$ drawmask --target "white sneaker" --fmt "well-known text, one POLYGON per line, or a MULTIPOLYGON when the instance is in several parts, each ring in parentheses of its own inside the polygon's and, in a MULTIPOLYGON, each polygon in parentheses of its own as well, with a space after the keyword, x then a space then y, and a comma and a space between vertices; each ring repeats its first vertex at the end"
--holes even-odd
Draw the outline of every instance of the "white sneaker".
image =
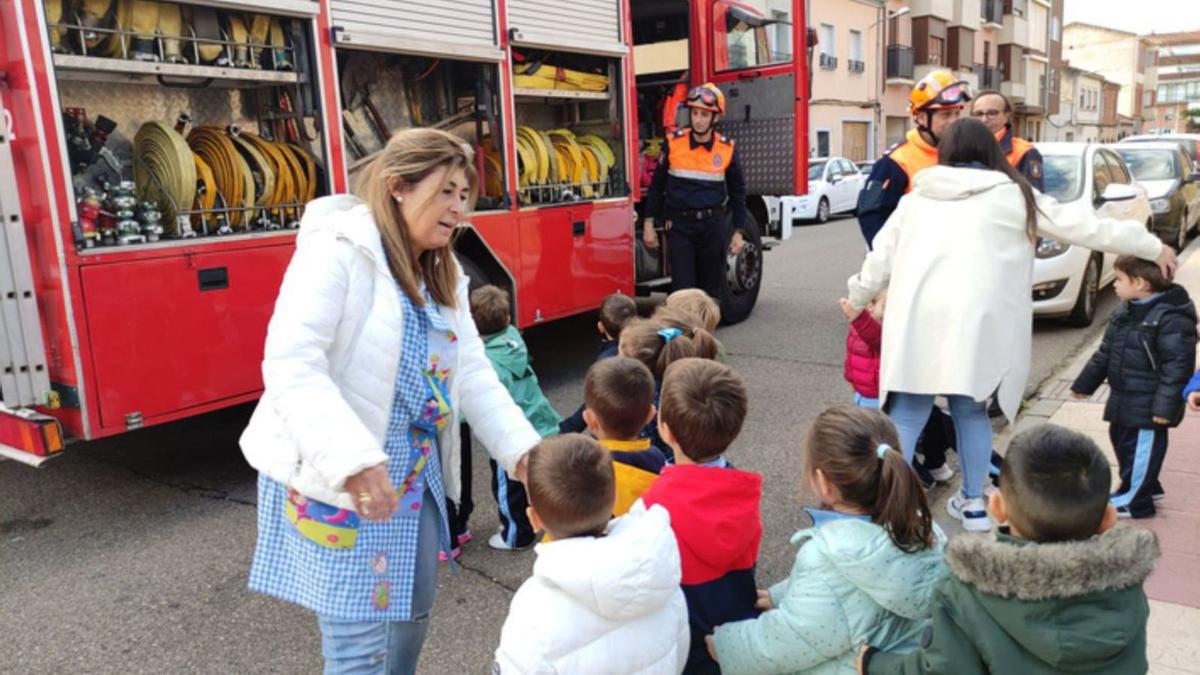
POLYGON ((961 521, 964 529, 973 532, 986 532, 992 528, 992 522, 987 513, 984 499, 980 498, 968 499, 960 492, 951 496, 947 503, 947 512, 953 517, 961 521))
POLYGON ((532 547, 534 542, 522 547, 518 546, 509 546, 499 530, 488 539, 487 543, 489 547, 495 550, 506 551, 521 551, 532 547))
POLYGON ((933 469, 927 469, 932 477, 939 482, 949 482, 955 474, 953 470, 946 463, 941 466, 933 469))

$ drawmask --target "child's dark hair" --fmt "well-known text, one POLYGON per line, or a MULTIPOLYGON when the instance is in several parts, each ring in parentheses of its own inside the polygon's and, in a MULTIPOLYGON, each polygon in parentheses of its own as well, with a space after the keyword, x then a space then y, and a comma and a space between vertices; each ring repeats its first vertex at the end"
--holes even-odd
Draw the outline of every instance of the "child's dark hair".
POLYGON ((1147 282, 1152 292, 1162 292, 1170 287, 1171 281, 1163 276, 1161 269, 1156 263, 1130 255, 1121 255, 1114 260, 1114 268, 1123 273, 1131 279, 1141 279, 1147 282))
POLYGON ((593 438, 580 434, 566 434, 546 438, 530 451, 527 469, 527 484, 529 501, 549 534, 556 539, 584 536, 595 536, 603 533, 611 516, 615 501, 615 482, 611 456, 593 438))
POLYGON ((511 322, 511 307, 509 297, 506 291, 494 285, 484 285, 471 292, 469 296, 470 310, 478 331, 482 335, 487 336, 503 331, 511 322))
POLYGON ((599 320, 610 338, 618 339, 625 325, 638 316, 636 302, 629 296, 619 293, 614 293, 605 298, 599 310, 599 320))
POLYGON ((589 368, 585 377, 584 390, 585 407, 596 416, 606 432, 621 440, 635 440, 646 424, 647 418, 654 403, 655 384, 653 376, 647 367, 637 360, 620 356, 600 360, 589 368))
POLYGON ((622 332, 619 344, 619 354, 637 359, 648 367, 657 381, 661 381, 668 366, 679 359, 692 357, 715 360, 721 349, 721 345, 713 335, 702 328, 685 326, 681 327, 677 323, 652 319, 639 319, 629 323, 622 332))
POLYGON ((818 416, 810 428, 805 441, 806 473, 811 476, 818 468, 826 479, 838 489, 843 499, 869 513, 872 521, 884 527, 897 547, 910 553, 927 549, 934 544, 933 523, 925 491, 917 475, 901 453, 897 430, 888 417, 877 410, 845 406, 828 408, 818 416))
POLYGON ((1087 539, 1097 533, 1106 512, 1111 486, 1111 470, 1104 454, 1088 436, 1053 424, 1045 424, 1017 434, 1010 442, 1001 470, 1001 486, 1009 521, 1026 539, 1038 542, 1055 542, 1087 539))
POLYGON ((695 462, 704 462, 721 455, 738 436, 747 413, 748 397, 743 380, 728 366, 712 360, 699 358, 684 358, 668 366, 664 379, 660 399, 659 420, 668 426, 684 454, 695 462))

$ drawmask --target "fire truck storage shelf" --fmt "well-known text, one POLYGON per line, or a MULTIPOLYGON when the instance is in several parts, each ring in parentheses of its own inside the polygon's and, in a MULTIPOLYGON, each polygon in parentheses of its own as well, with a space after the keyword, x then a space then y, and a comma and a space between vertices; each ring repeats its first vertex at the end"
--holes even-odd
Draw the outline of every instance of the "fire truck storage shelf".
POLYGON ((157 83, 157 77, 192 78, 211 80, 207 86, 220 87, 235 87, 258 86, 265 84, 294 84, 302 81, 299 73, 284 71, 254 70, 237 68, 175 63, 147 62, 65 54, 54 54, 53 61, 60 80, 72 80, 157 83))

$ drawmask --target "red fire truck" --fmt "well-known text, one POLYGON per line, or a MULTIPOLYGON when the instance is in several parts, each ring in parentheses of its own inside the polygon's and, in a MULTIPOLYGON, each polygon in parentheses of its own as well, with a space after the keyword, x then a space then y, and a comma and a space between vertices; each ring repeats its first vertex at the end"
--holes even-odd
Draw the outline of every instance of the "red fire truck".
POLYGON ((476 145, 483 185, 478 207, 456 248, 472 280, 501 284, 512 292, 516 324, 522 328, 593 309, 609 292, 648 292, 670 283, 662 255, 641 249, 634 228, 644 180, 670 118, 662 109, 676 86, 716 81, 729 101, 723 130, 735 139, 747 170, 750 214, 739 255, 731 256, 721 304, 729 321, 745 319, 757 297, 764 247, 790 234, 792 201, 806 191, 807 88, 805 12, 800 0, 185 0, 11 0, 0 4, 0 238, 0 395, 0 454, 36 465, 62 449, 65 438, 96 439, 253 400, 261 391, 260 361, 266 327, 305 203, 316 196, 352 190, 354 177, 395 130, 412 126, 438 126, 476 145))

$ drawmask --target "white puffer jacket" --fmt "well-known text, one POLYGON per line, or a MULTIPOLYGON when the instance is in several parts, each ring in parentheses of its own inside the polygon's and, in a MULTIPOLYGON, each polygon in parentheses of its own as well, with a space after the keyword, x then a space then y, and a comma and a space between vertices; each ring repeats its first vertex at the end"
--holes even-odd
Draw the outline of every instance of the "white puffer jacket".
POLYGON ((647 510, 640 500, 627 515, 613 521, 606 536, 573 538, 538 545, 532 576, 517 590, 504 625, 493 671, 499 675, 533 675, 569 673, 576 675, 627 674, 679 675, 685 666, 690 638, 686 601, 679 586, 681 577, 680 557, 667 510, 657 505, 647 510))
MULTIPOLYGON (((240 441, 246 459, 254 468, 312 498, 346 508, 354 508, 343 482, 359 471, 387 461, 383 449, 393 398, 402 341, 402 311, 399 293, 386 262, 380 235, 367 206, 351 195, 340 195, 317 199, 306 207, 293 257, 286 272, 268 329, 263 365, 264 393, 240 441)), ((466 275, 459 274, 456 310, 440 309, 458 337, 458 357, 453 373, 450 399, 454 416, 439 440, 439 451, 447 496, 457 501, 461 492, 459 421, 468 416, 474 432, 502 466, 511 473, 520 457, 541 439, 494 374, 469 311, 466 275)))

